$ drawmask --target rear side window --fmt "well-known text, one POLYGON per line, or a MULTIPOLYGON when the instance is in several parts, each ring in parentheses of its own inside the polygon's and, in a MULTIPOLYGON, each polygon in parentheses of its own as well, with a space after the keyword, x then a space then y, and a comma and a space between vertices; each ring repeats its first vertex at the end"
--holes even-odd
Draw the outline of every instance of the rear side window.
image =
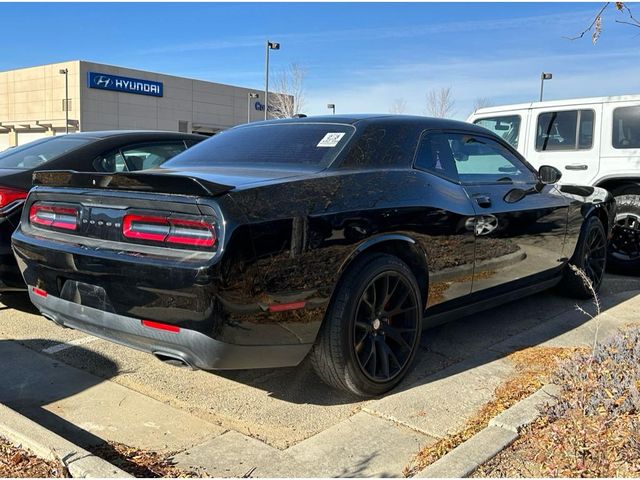
POLYGON ((118 172, 143 170, 157 167, 170 159, 186 150, 185 142, 179 141, 177 142, 169 142, 139 145, 126 147, 116 150, 100 156, 94 160, 94 170, 101 172, 118 172))
POLYGON ((451 135, 439 133, 431 133, 425 135, 421 141, 416 155, 415 166, 421 170, 425 170, 453 181, 458 181, 458 175, 450 143, 451 135))
POLYGON ((474 122, 477 125, 489 130, 504 140, 516 149, 518 147, 521 119, 520 115, 510 115, 508 116, 499 116, 479 119, 474 122))
POLYGON ((536 138, 536 151, 559 151, 588 150, 593 146, 594 114, 593 110, 573 110, 569 111, 548 112, 542 113, 538 116, 536 138))
POLYGON ((59 137, 51 137, 34 141, 12 149, 0 154, 0 168, 5 169, 31 169, 43 165, 59 156, 77 149, 95 140, 93 139, 61 136, 59 137))
POLYGON ((196 145, 165 165, 172 168, 186 166, 233 166, 237 167, 258 166, 283 166, 288 165, 316 167, 326 167, 334 160, 354 133, 354 127, 350 125, 340 124, 301 122, 284 122, 278 123, 237 127, 222 132, 196 145))
POLYGON ((413 159, 418 140, 418 133, 414 128, 404 125, 369 125, 351 148, 341 166, 353 168, 382 167, 409 167, 413 159))
POLYGON ((616 108, 613 112, 613 147, 617 149, 625 149, 640 148, 640 106, 632 106, 630 107, 622 107, 616 108))

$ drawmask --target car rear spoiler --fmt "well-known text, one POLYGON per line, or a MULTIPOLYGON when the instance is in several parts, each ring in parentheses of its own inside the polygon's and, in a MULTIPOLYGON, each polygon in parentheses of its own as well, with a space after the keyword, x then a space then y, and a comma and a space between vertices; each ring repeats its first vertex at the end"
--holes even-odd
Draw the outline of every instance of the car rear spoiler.
POLYGON ((93 188, 138 191, 144 191, 160 193, 208 196, 216 196, 235 188, 228 185, 220 184, 188 176, 135 172, 106 173, 84 172, 79 172, 71 170, 54 170, 50 171, 38 171, 33 173, 33 185, 65 187, 93 188))

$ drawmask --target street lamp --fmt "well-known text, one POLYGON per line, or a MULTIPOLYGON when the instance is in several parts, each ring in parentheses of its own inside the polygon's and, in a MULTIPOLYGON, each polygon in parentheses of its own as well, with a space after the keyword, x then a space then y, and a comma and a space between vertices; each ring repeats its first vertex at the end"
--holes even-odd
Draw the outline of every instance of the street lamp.
POLYGON ((543 72, 541 75, 541 80, 540 97, 540 101, 544 100, 543 99, 544 80, 551 80, 553 76, 552 77, 552 73, 547 73, 543 72))
POLYGON ((335 104, 327 104, 327 108, 332 110, 334 116, 335 114, 335 104))
POLYGON ((268 97, 269 75, 269 56, 270 50, 280 50, 280 44, 276 42, 266 41, 266 55, 265 78, 265 102, 264 119, 267 120, 268 108, 269 103, 268 102, 268 97))
POLYGON ((68 68, 58 70, 60 74, 65 75, 65 98, 64 102, 65 116, 65 133, 68 134, 69 132, 69 105, 68 82, 68 68))
POLYGON ((249 92, 248 94, 247 115, 247 123, 250 123, 251 119, 251 100, 259 98, 259 94, 257 93, 249 92))

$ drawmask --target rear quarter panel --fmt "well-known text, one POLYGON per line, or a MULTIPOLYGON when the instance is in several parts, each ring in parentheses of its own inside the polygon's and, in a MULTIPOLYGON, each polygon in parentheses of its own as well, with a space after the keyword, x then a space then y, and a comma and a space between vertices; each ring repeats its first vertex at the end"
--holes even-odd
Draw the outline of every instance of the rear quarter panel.
MULTIPOLYGON (((258 341, 256 322, 277 323, 283 328, 293 332, 302 343, 313 342, 340 277, 363 249, 380 241, 400 241, 403 249, 411 249, 423 258, 429 275, 418 279, 425 299, 430 307, 469 294, 471 287, 474 253, 473 225, 468 221, 474 214, 470 202, 460 186, 420 171, 404 169, 400 170, 325 173, 313 178, 268 185, 230 192, 230 196, 246 217, 256 254, 255 263, 244 267, 244 273, 237 279, 246 283, 245 292, 251 292, 252 299, 265 305, 306 301, 306 309, 275 313, 249 311, 241 322, 247 328, 227 330, 227 341, 258 341)), ((222 291, 222 303, 228 303, 229 295, 222 291)))

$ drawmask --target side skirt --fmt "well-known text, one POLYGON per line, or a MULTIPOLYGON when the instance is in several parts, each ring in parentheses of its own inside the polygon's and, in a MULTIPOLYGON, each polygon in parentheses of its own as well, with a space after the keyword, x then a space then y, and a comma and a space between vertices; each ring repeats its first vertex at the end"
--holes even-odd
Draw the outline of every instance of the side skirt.
MULTIPOLYGON (((471 303, 467 304, 444 311, 423 317, 423 325, 425 329, 437 326, 459 318, 483 311, 551 288, 558 284, 562 280, 562 275, 530 285, 499 294, 471 301, 471 303)), ((484 293, 480 291, 479 295, 484 293)))

